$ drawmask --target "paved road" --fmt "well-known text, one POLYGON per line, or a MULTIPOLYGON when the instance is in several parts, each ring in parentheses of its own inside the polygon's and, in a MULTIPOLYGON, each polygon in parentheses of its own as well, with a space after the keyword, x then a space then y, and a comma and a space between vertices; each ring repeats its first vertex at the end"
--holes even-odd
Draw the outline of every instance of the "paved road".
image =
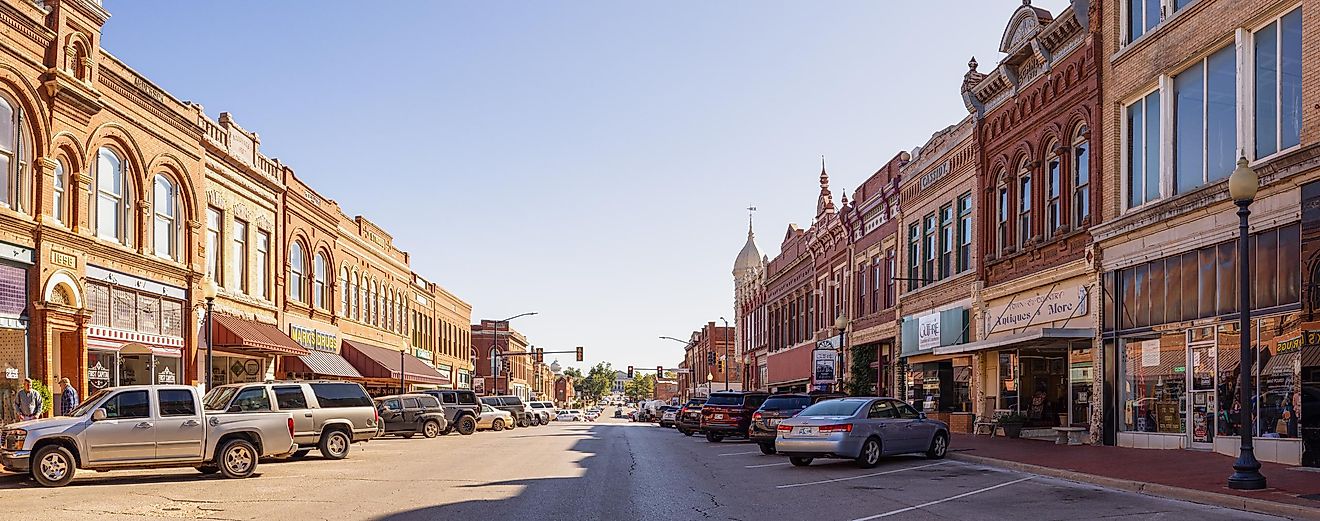
POLYGON ((1108 518, 1123 519, 1267 520, 1275 518, 1098 488, 1086 485, 947 460, 931 461, 915 457, 890 458, 874 469, 860 470, 845 462, 818 462, 807 468, 794 468, 782 457, 760 455, 755 445, 743 442, 712 443, 649 424, 633 424, 607 419, 594 423, 553 423, 549 426, 430 439, 384 439, 357 446, 345 461, 308 460, 262 464, 259 477, 241 481, 202 476, 191 470, 84 473, 63 489, 40 489, 21 479, 0 479, 0 520, 20 513, 25 521, 197 518, 232 520, 364 520, 395 521, 484 519, 555 520, 740 520, 795 519, 831 520, 908 519, 1047 520, 1108 518))

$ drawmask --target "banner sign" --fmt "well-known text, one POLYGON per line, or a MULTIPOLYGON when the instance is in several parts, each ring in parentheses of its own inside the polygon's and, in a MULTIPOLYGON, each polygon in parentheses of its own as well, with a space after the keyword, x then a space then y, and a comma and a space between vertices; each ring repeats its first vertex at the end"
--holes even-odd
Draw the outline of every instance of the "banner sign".
POLYGON ((838 351, 831 349, 817 349, 812 351, 813 367, 813 379, 815 384, 832 384, 837 381, 836 372, 838 357, 838 351))

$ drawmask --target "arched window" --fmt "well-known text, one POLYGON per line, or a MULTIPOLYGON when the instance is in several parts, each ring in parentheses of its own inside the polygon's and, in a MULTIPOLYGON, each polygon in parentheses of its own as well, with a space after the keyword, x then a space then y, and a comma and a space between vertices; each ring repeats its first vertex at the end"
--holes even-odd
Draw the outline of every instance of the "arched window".
POLYGON ((1047 155, 1045 162, 1046 167, 1045 178, 1045 224, 1044 235, 1051 238, 1063 225, 1063 219, 1061 201, 1063 179, 1062 179, 1060 151, 1056 142, 1050 142, 1045 149, 1047 155))
POLYGON ((96 230, 99 237, 116 241, 126 245, 130 245, 128 230, 132 229, 130 209, 132 205, 131 196, 127 186, 123 161, 115 152, 108 148, 101 148, 98 153, 95 174, 96 197, 95 202, 96 230))
POLYGON ((64 214, 65 210, 65 174, 63 162, 57 159, 53 174, 53 197, 51 211, 51 215, 57 223, 64 223, 66 218, 64 214))
POLYGON ((1018 174, 1017 185, 1018 206, 1017 210, 1018 230, 1017 245, 1020 247, 1026 244, 1032 235, 1032 221, 1031 217, 1032 207, 1032 191, 1030 165, 1029 161, 1025 159, 1021 163, 1018 174))
POLYGON ((355 319, 360 319, 360 280, 359 275, 355 269, 352 275, 351 302, 352 310, 351 316, 355 319))
POLYGON ((305 289, 306 283, 306 262, 304 250, 300 242, 294 241, 290 248, 289 262, 290 266, 289 297, 296 302, 306 303, 305 289))
POLYGON ((379 325, 379 306, 380 302, 379 283, 374 279, 373 279, 371 288, 370 301, 369 303, 371 307, 370 323, 373 325, 379 325))
POLYGON ((1089 131, 1085 125, 1080 125, 1073 138, 1072 155, 1073 160, 1072 169, 1073 190, 1072 211, 1075 226, 1081 226, 1083 222, 1089 218, 1090 205, 1089 194, 1089 131))
POLYGON ((346 317, 350 316, 350 306, 349 302, 350 296, 350 291, 348 271, 347 267, 341 267, 339 282, 338 287, 341 296, 340 307, 340 315, 346 317))
POLYGON ((330 296, 326 291, 326 280, 328 269, 328 265, 325 257, 321 252, 317 252, 314 261, 312 294, 314 305, 321 309, 329 309, 330 303, 330 296))
POLYGON ((23 131, 24 120, 22 111, 4 97, 0 95, 0 203, 19 211, 25 211, 23 203, 25 189, 22 174, 26 169, 25 137, 23 131))
POLYGON ((1010 246, 1010 217, 1011 213, 1010 204, 1010 190, 1005 171, 1001 169, 995 176, 998 181, 996 192, 996 206, 997 210, 996 221, 996 230, 997 250, 1002 253, 1010 246))
POLYGON ((175 185, 163 174, 157 174, 154 180, 153 200, 152 204, 154 216, 153 241, 155 254, 161 257, 178 260, 179 247, 178 242, 180 236, 178 206, 178 191, 175 185))

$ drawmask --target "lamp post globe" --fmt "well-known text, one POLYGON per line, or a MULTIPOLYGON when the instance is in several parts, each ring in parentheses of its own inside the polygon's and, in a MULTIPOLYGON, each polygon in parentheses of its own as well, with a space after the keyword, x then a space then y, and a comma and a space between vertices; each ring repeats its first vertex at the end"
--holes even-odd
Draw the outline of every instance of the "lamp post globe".
POLYGON ((1257 193, 1259 186, 1259 181, 1258 174, 1249 165, 1248 160, 1244 157, 1240 157, 1237 162, 1237 166, 1230 175, 1228 182, 1228 187, 1230 196, 1236 203, 1240 203, 1244 202, 1249 203, 1253 201, 1257 193))
MULTIPOLYGON (((1234 473, 1227 479, 1229 488, 1240 490, 1260 490, 1266 488, 1266 479, 1260 472, 1261 465, 1254 455, 1253 439, 1254 431, 1252 404, 1250 397, 1255 396, 1252 389, 1251 308, 1251 296, 1249 291, 1239 291, 1239 370, 1238 401, 1240 405, 1240 440, 1239 455, 1233 465, 1234 473)), ((1239 217, 1238 252, 1239 288, 1252 288, 1249 243, 1249 208, 1258 191, 1259 179, 1255 171, 1251 169, 1245 157, 1241 157, 1228 180, 1229 194, 1238 208, 1237 213, 1239 217)))

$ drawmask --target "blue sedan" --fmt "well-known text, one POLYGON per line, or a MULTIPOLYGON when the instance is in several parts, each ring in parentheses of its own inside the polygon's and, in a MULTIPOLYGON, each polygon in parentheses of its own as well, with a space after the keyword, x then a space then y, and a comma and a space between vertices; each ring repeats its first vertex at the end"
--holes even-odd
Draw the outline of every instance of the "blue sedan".
POLYGON ((946 455, 949 444, 949 429, 944 422, 930 419, 907 403, 893 398, 873 397, 854 397, 823 401, 808 407, 796 416, 778 424, 775 446, 779 453, 789 456, 793 466, 808 466, 814 458, 839 458, 854 459, 861 468, 870 468, 877 465, 881 456, 914 453, 923 453, 930 459, 941 459, 946 455))

